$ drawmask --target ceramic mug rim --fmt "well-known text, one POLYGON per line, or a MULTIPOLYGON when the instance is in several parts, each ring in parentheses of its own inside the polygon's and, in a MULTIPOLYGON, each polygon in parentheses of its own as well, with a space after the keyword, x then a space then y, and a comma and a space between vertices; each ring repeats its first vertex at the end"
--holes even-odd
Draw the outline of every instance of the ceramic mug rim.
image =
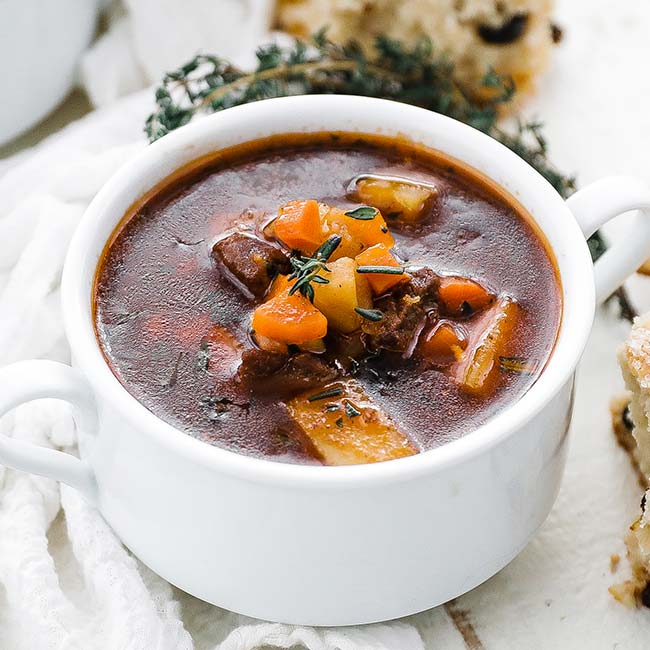
POLYGON ((150 435, 175 452, 213 470, 253 481, 298 487, 341 488, 407 480, 467 461, 486 452, 521 429, 543 409, 574 373, 591 328, 595 307, 593 268, 585 237, 564 200, 540 174, 502 144, 479 131, 460 122, 427 110, 387 100, 354 96, 314 95, 270 99, 232 108, 191 123, 153 143, 120 168, 102 188, 86 210, 70 244, 63 271, 62 290, 64 324, 75 365, 85 374, 95 393, 99 408, 105 399, 142 434, 150 435), (498 411, 483 424, 455 440, 413 456, 382 463, 336 467, 307 466, 248 456, 200 441, 159 418, 132 396, 114 375, 102 353, 93 328, 91 309, 93 276, 105 243, 126 210, 115 209, 117 200, 131 204, 171 173, 160 176, 160 167, 171 171, 201 156, 200 145, 217 137, 234 138, 233 145, 278 133, 314 132, 330 130, 399 135, 442 151, 486 175, 527 207, 551 246, 558 263, 564 305, 555 348, 539 378, 520 399, 498 411), (526 206, 534 198, 546 211, 544 217, 526 206), (108 235, 96 241, 100 225, 109 226, 108 235), (473 160, 449 151, 449 147, 466 151, 473 160), (240 138, 240 134, 248 129, 256 134, 240 138), (484 164, 476 165, 477 155, 484 164))

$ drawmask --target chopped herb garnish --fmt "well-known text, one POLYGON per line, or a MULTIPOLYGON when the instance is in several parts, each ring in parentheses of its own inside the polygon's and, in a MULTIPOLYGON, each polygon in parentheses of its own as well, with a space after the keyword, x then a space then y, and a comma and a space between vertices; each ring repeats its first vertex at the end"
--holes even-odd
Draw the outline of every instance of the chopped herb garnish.
POLYGON ((209 364, 210 355, 207 343, 203 341, 197 354, 197 358, 196 362, 198 370, 206 371, 208 370, 209 364))
POLYGON ((325 407, 325 411, 328 412, 332 412, 340 410, 340 405, 336 404, 329 404, 325 407))
POLYGON ((389 274, 400 275, 404 273, 404 269, 401 267, 388 266, 374 265, 369 265, 365 266, 357 266, 357 272, 362 274, 366 273, 389 274))
POLYGON ((310 282, 315 282, 321 284, 325 284, 330 283, 328 279, 318 275, 322 271, 329 271, 325 263, 340 244, 342 238, 338 235, 333 235, 316 250, 312 257, 305 257, 299 254, 295 254, 291 256, 290 261, 293 271, 288 280, 297 280, 289 290, 289 295, 292 295, 298 291, 312 302, 314 299, 314 290, 310 282))
POLYGON ((356 417, 361 415, 361 411, 356 408, 353 404, 349 402, 345 402, 345 410, 347 417, 352 418, 356 417))
POLYGON ((377 309, 367 309, 356 307, 354 311, 367 320, 375 322, 381 321, 383 317, 383 313, 377 309))
POLYGON ((316 251, 312 257, 320 260, 327 261, 332 254, 336 249, 342 240, 341 236, 337 235, 333 235, 326 240, 316 251))
POLYGON ((233 402, 228 398, 219 396, 205 396, 200 399, 205 411, 207 418, 212 421, 220 420, 225 414, 227 414, 233 402))
POLYGON ((499 359, 500 369, 521 374, 533 374, 536 370, 539 363, 535 360, 531 360, 521 357, 512 357, 500 356, 499 359))
POLYGON ((335 423, 337 427, 342 428, 343 426, 343 418, 341 417, 342 418, 338 418, 335 423))
POLYGON ((378 213, 378 211, 375 207, 363 206, 358 208, 345 212, 345 215, 358 220, 373 220, 378 213))
POLYGON ((307 397, 307 402, 312 402, 333 397, 337 397, 343 395, 343 389, 340 387, 333 387, 307 397))

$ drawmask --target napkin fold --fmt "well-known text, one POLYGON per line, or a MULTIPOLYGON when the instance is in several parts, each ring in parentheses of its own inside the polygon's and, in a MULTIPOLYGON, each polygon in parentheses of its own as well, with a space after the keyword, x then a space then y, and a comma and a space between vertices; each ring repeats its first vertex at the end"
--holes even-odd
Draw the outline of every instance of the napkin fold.
POLYGON ((192 0, 122 0, 113 0, 107 11, 108 29, 86 53, 81 61, 81 81, 95 107, 106 106, 120 97, 145 87, 159 80, 165 72, 175 69, 198 53, 217 53, 245 68, 253 65, 255 48, 268 39, 275 4, 273 0, 192 0))

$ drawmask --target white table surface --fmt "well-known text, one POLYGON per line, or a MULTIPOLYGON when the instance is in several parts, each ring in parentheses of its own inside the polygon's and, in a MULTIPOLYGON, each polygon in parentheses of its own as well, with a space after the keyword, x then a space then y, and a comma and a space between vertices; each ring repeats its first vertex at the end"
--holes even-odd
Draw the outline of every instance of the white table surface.
MULTIPOLYGON (((623 648, 633 650, 650 647, 650 609, 628 610, 619 605, 606 591, 609 585, 626 577, 627 566, 624 558, 613 576, 609 567, 610 553, 624 554, 622 538, 628 525, 637 517, 641 493, 627 456, 617 445, 611 431, 608 402, 623 387, 615 355, 630 326, 617 320, 608 310, 600 310, 579 371, 570 452, 563 486, 551 515, 525 551, 502 572, 458 601, 484 648, 623 648)), ((560 0, 556 17, 566 30, 564 40, 555 52, 551 68, 526 111, 544 120, 552 159, 562 170, 576 171, 580 187, 609 174, 633 174, 650 181, 650 167, 647 162, 650 145, 650 77, 647 68, 650 57, 650 3, 639 0, 615 3, 605 0, 560 0)), ((627 286, 638 309, 650 309, 650 279, 636 276, 627 286)), ((431 625, 427 634, 429 647, 457 647, 436 644, 436 630, 443 625, 443 616, 436 611, 423 616, 431 625)), ((621 222, 605 229, 610 240, 620 236, 621 222)))

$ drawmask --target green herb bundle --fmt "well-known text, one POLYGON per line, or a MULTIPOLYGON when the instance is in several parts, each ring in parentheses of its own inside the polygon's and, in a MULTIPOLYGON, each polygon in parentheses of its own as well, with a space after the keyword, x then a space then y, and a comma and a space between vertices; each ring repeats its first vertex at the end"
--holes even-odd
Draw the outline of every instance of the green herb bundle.
MULTIPOLYGON (((314 35, 309 45, 299 41, 287 48, 271 44, 257 49, 257 68, 251 72, 243 71, 225 59, 212 55, 199 55, 178 69, 165 75, 155 94, 157 110, 146 119, 145 131, 151 142, 188 123, 198 114, 216 112, 235 106, 273 97, 306 94, 343 94, 379 97, 419 106, 457 119, 497 139, 536 169, 566 199, 575 189, 575 178, 563 174, 552 165, 547 156, 547 144, 539 122, 515 120, 512 128, 503 127, 499 119, 515 96, 516 88, 512 80, 489 70, 478 87, 468 87, 456 81, 453 64, 444 56, 436 53, 430 40, 422 39, 413 48, 383 36, 377 37, 373 51, 369 56, 354 42, 343 45, 330 42, 323 30, 314 35)), ((594 260, 606 247, 597 232, 589 241, 594 260)), ((632 313, 623 289, 616 293, 623 317, 630 317, 632 313)))
POLYGON ((258 66, 253 72, 245 72, 226 60, 212 55, 199 55, 175 71, 166 74, 156 92, 157 111, 147 118, 145 130, 151 142, 188 122, 199 112, 209 113, 267 98, 303 94, 344 94, 379 97, 415 105, 453 117, 498 139, 536 168, 565 197, 574 190, 574 179, 561 174, 547 160, 546 145, 538 123, 519 122, 510 133, 498 125, 499 110, 511 102, 516 92, 512 80, 489 70, 478 88, 467 88, 455 80, 453 64, 445 57, 436 53, 430 40, 423 38, 412 49, 395 40, 380 36, 376 39, 374 51, 369 57, 356 43, 341 45, 328 40, 324 30, 315 35, 309 45, 299 41, 287 48, 273 44, 262 47, 257 51, 258 66))

